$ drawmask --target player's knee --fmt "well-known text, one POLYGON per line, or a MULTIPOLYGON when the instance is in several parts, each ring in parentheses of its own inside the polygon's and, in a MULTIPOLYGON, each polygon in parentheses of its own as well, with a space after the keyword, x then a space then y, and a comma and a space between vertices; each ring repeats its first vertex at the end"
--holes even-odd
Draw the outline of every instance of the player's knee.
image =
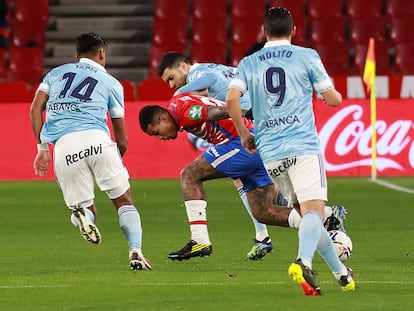
POLYGON ((188 166, 184 168, 183 168, 180 173, 180 178, 182 183, 186 183, 190 182, 198 180, 197 179, 198 174, 194 174, 194 170, 191 170, 188 166))

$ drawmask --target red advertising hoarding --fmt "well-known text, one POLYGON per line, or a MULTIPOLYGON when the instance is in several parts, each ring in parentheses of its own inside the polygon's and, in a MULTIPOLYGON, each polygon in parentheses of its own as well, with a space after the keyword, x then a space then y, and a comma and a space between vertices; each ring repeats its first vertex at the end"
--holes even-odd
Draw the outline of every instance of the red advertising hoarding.
MULTIPOLYGON (((344 100, 340 107, 334 108, 327 106, 317 99, 314 104, 317 127, 320 135, 328 176, 370 176, 371 170, 371 137, 370 104, 368 99, 356 100, 344 100)), ((180 133, 176 141, 159 141, 154 137, 148 136, 141 131, 137 121, 139 110, 144 106, 155 102, 126 102, 126 121, 129 144, 128 150, 124 160, 132 178, 179 178, 180 170, 189 162, 201 153, 190 144, 186 133, 180 133)), ((377 99, 377 158, 376 163, 379 176, 403 176, 414 175, 414 99, 377 99)), ((19 180, 42 179, 34 175, 32 167, 34 157, 36 153, 36 146, 31 129, 29 118, 29 111, 30 103, 0 103, 0 131, 2 138, 2 149, 0 159, 0 180, 19 180)), ((53 173, 51 170, 46 179, 54 179, 53 173)))
MULTIPOLYGON (((318 130, 320 137, 327 171, 329 176, 370 176, 372 163, 371 156, 372 152, 371 143, 372 129, 370 104, 368 100, 345 100, 340 107, 334 108, 325 105, 317 100, 314 105, 318 130)), ((377 144, 376 148, 377 152, 376 164, 379 176, 401 176, 414 175, 414 100, 377 100, 377 114, 376 118, 377 144)))

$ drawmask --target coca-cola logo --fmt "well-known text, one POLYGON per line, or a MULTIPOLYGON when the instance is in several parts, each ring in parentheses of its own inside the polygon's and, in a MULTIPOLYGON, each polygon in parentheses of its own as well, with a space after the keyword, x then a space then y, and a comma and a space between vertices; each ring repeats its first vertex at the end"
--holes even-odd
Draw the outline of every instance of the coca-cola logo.
MULTIPOLYGON (((372 128, 370 122, 370 113, 369 109, 364 113, 364 108, 360 105, 354 104, 345 107, 341 109, 327 120, 327 121, 321 128, 319 132, 323 153, 325 158, 326 170, 334 172, 363 166, 367 167, 371 167, 372 163, 371 152, 372 151, 371 144, 372 128), (332 156, 332 147, 335 155, 336 160, 331 160, 332 156), (335 163, 339 158, 341 163, 335 163), (331 154, 331 158, 327 155, 331 154)), ((377 152, 376 165, 379 171, 387 169, 404 170, 404 163, 407 159, 402 159, 401 154, 407 154, 410 167, 414 168, 414 146, 412 137, 413 131, 413 120, 399 120, 390 121, 377 120, 375 126, 377 134, 377 144, 376 148, 377 152)))

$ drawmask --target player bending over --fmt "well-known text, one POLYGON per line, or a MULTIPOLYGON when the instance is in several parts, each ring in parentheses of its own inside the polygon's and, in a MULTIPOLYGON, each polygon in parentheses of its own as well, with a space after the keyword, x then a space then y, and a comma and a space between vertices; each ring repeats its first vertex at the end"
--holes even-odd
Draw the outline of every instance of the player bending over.
MULTIPOLYGON (((277 190, 267 173, 258 154, 246 152, 240 143, 240 139, 237 134, 223 102, 211 98, 188 94, 174 96, 170 101, 167 109, 157 106, 146 106, 140 111, 139 120, 141 129, 150 136, 154 136, 160 140, 167 140, 176 139, 178 131, 185 131, 193 134, 215 145, 186 166, 181 173, 181 182, 191 234, 191 240, 181 249, 168 255, 169 259, 187 259, 192 257, 209 255, 212 251, 212 246, 208 233, 206 216, 207 196, 202 183, 208 180, 226 177, 241 180, 253 215, 258 221, 265 224, 297 228, 299 227, 301 216, 295 209, 275 205, 275 201, 277 190)), ((246 126, 253 130, 252 120, 244 119, 246 126)), ((332 212, 331 208, 327 207, 327 215, 331 216, 332 212)))

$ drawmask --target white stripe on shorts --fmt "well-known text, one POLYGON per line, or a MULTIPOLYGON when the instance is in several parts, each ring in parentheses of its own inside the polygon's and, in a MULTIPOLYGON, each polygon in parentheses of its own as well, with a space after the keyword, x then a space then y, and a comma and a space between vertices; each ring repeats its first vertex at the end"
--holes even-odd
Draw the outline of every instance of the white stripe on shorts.
POLYGON ((227 153, 221 156, 212 162, 211 165, 215 168, 222 163, 232 157, 236 154, 240 152, 240 149, 236 148, 238 149, 234 149, 227 153))

